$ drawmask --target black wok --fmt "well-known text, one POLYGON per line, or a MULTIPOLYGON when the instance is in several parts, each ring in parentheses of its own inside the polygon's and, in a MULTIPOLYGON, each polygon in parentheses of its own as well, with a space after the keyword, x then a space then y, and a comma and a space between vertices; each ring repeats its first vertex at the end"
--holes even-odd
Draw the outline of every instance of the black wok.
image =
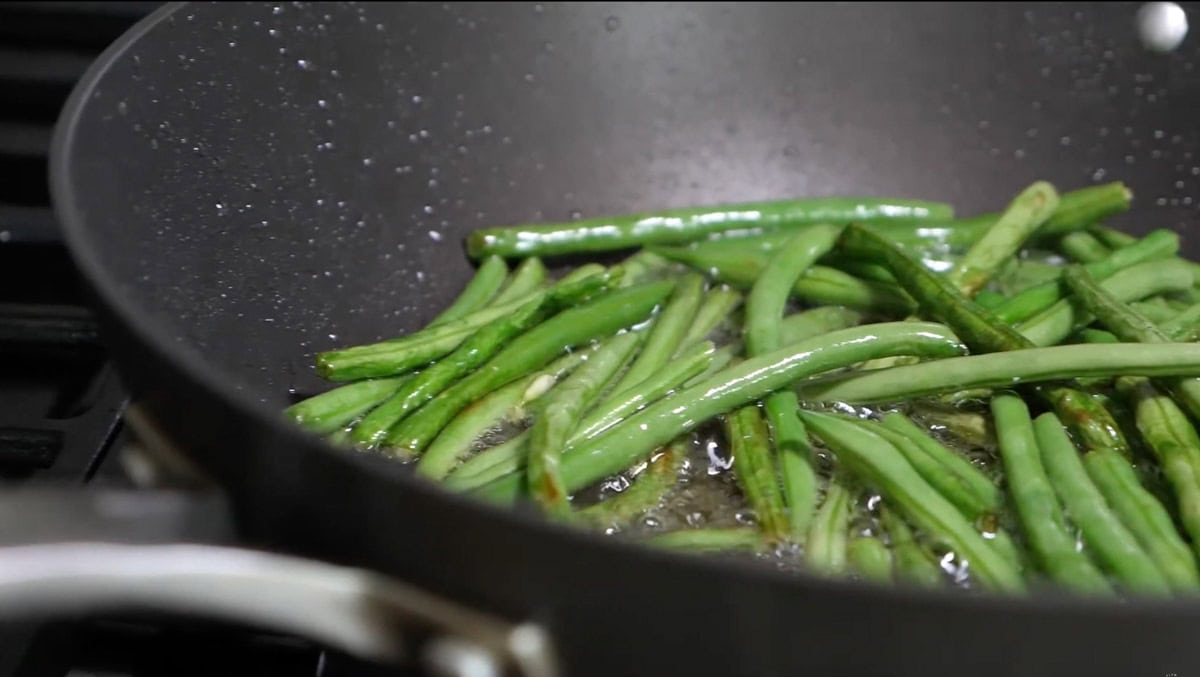
POLYGON ((1138 196, 1135 210, 1119 224, 1136 233, 1164 225, 1180 229, 1193 256, 1200 158, 1200 52, 1194 39, 1170 55, 1147 53, 1136 40, 1133 5, 953 5, 184 5, 160 10, 111 47, 74 94, 61 120, 53 156, 53 190, 70 247, 96 294, 107 338, 144 413, 228 492, 240 535, 250 545, 376 570, 468 604, 545 626, 568 674, 1162 675, 1200 670, 1200 604, 1193 601, 1109 603, 1048 596, 1012 599, 886 589, 776 572, 745 564, 656 553, 452 496, 388 463, 332 448, 290 426, 278 415, 290 392, 320 389, 310 365, 315 351, 389 337, 419 327, 450 300, 472 272, 459 240, 477 226, 693 204, 841 193, 903 195, 951 200, 965 213, 994 207, 1038 177, 1072 188, 1106 178, 1127 180, 1138 196))

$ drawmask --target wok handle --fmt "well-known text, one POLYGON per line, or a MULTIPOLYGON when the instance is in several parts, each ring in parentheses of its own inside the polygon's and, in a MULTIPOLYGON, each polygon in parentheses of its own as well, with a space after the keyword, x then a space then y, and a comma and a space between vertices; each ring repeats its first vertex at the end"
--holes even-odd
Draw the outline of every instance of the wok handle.
POLYGON ((553 677, 557 672, 547 636, 538 626, 511 623, 458 605, 418 589, 363 570, 252 550, 210 545, 149 545, 79 541, 0 547, 0 618, 11 619, 41 616, 136 610, 176 612, 241 622, 303 636, 367 660, 417 662, 441 675, 524 675, 530 677, 553 677))
POLYGON ((146 451, 154 450, 152 461, 143 456, 131 466, 143 479, 190 487, 186 490, 28 489, 0 493, 0 620, 137 610, 204 616, 254 625, 308 638, 365 660, 419 664, 438 675, 553 677, 559 673, 548 636, 542 628, 528 623, 513 624, 370 571, 274 553, 220 544, 234 542, 227 503, 161 436, 138 407, 131 407, 125 416, 146 451))

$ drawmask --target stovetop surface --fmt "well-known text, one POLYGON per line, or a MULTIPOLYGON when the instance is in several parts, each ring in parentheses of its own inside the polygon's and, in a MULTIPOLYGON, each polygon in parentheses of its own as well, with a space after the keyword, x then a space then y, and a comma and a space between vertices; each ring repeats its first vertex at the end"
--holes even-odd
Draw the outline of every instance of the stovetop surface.
MULTIPOLYGON (((47 157, 54 121, 73 85, 104 47, 159 4, 154 2, 58 3, 17 2, 0 4, 0 87, 5 105, 0 107, 0 288, 0 490, 31 487, 135 487, 120 460, 128 436, 121 419, 128 399, 100 342, 83 285, 63 245, 50 204, 47 183, 47 157)), ((254 675, 308 675, 369 674, 371 669, 302 641, 245 628, 181 618, 127 617, 0 623, 0 677, 254 675)))

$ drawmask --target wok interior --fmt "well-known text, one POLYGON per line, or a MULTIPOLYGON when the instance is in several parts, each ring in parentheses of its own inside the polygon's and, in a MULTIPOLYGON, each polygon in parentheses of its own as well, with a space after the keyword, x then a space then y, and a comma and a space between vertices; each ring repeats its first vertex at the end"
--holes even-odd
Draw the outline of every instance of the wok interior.
MULTIPOLYGON (((310 368, 318 350, 381 339, 418 328, 449 302, 472 273, 459 241, 474 227, 686 205, 827 194, 876 194, 949 200, 964 213, 999 208, 1021 187, 1041 177, 1065 190, 1101 180, 1124 180, 1136 191, 1135 211, 1118 224, 1134 232, 1189 225, 1196 216, 1200 132, 1187 113, 1200 108, 1196 41, 1169 55, 1146 53, 1135 39, 1132 7, 661 5, 185 5, 131 46, 98 82, 75 135, 67 178, 86 227, 72 238, 108 272, 138 314, 229 382, 275 408, 286 402, 289 389, 313 393, 323 387, 310 368)), ((1185 249, 1200 251, 1185 231, 1185 249)))

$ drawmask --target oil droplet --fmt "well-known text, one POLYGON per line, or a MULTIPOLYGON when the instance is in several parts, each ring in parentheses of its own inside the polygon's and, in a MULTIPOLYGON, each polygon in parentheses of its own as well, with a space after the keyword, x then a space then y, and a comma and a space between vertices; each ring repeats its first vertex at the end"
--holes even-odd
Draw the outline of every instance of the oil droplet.
POLYGON ((614 32, 619 29, 621 23, 619 18, 615 16, 610 16, 605 19, 605 29, 609 32, 614 32))
POLYGON ((573 221, 581 219, 583 215, 582 211, 578 209, 571 209, 568 214, 569 219, 573 221))
POLYGON ((433 241, 440 242, 443 238, 442 234, 439 231, 433 230, 428 231, 428 235, 433 241))

